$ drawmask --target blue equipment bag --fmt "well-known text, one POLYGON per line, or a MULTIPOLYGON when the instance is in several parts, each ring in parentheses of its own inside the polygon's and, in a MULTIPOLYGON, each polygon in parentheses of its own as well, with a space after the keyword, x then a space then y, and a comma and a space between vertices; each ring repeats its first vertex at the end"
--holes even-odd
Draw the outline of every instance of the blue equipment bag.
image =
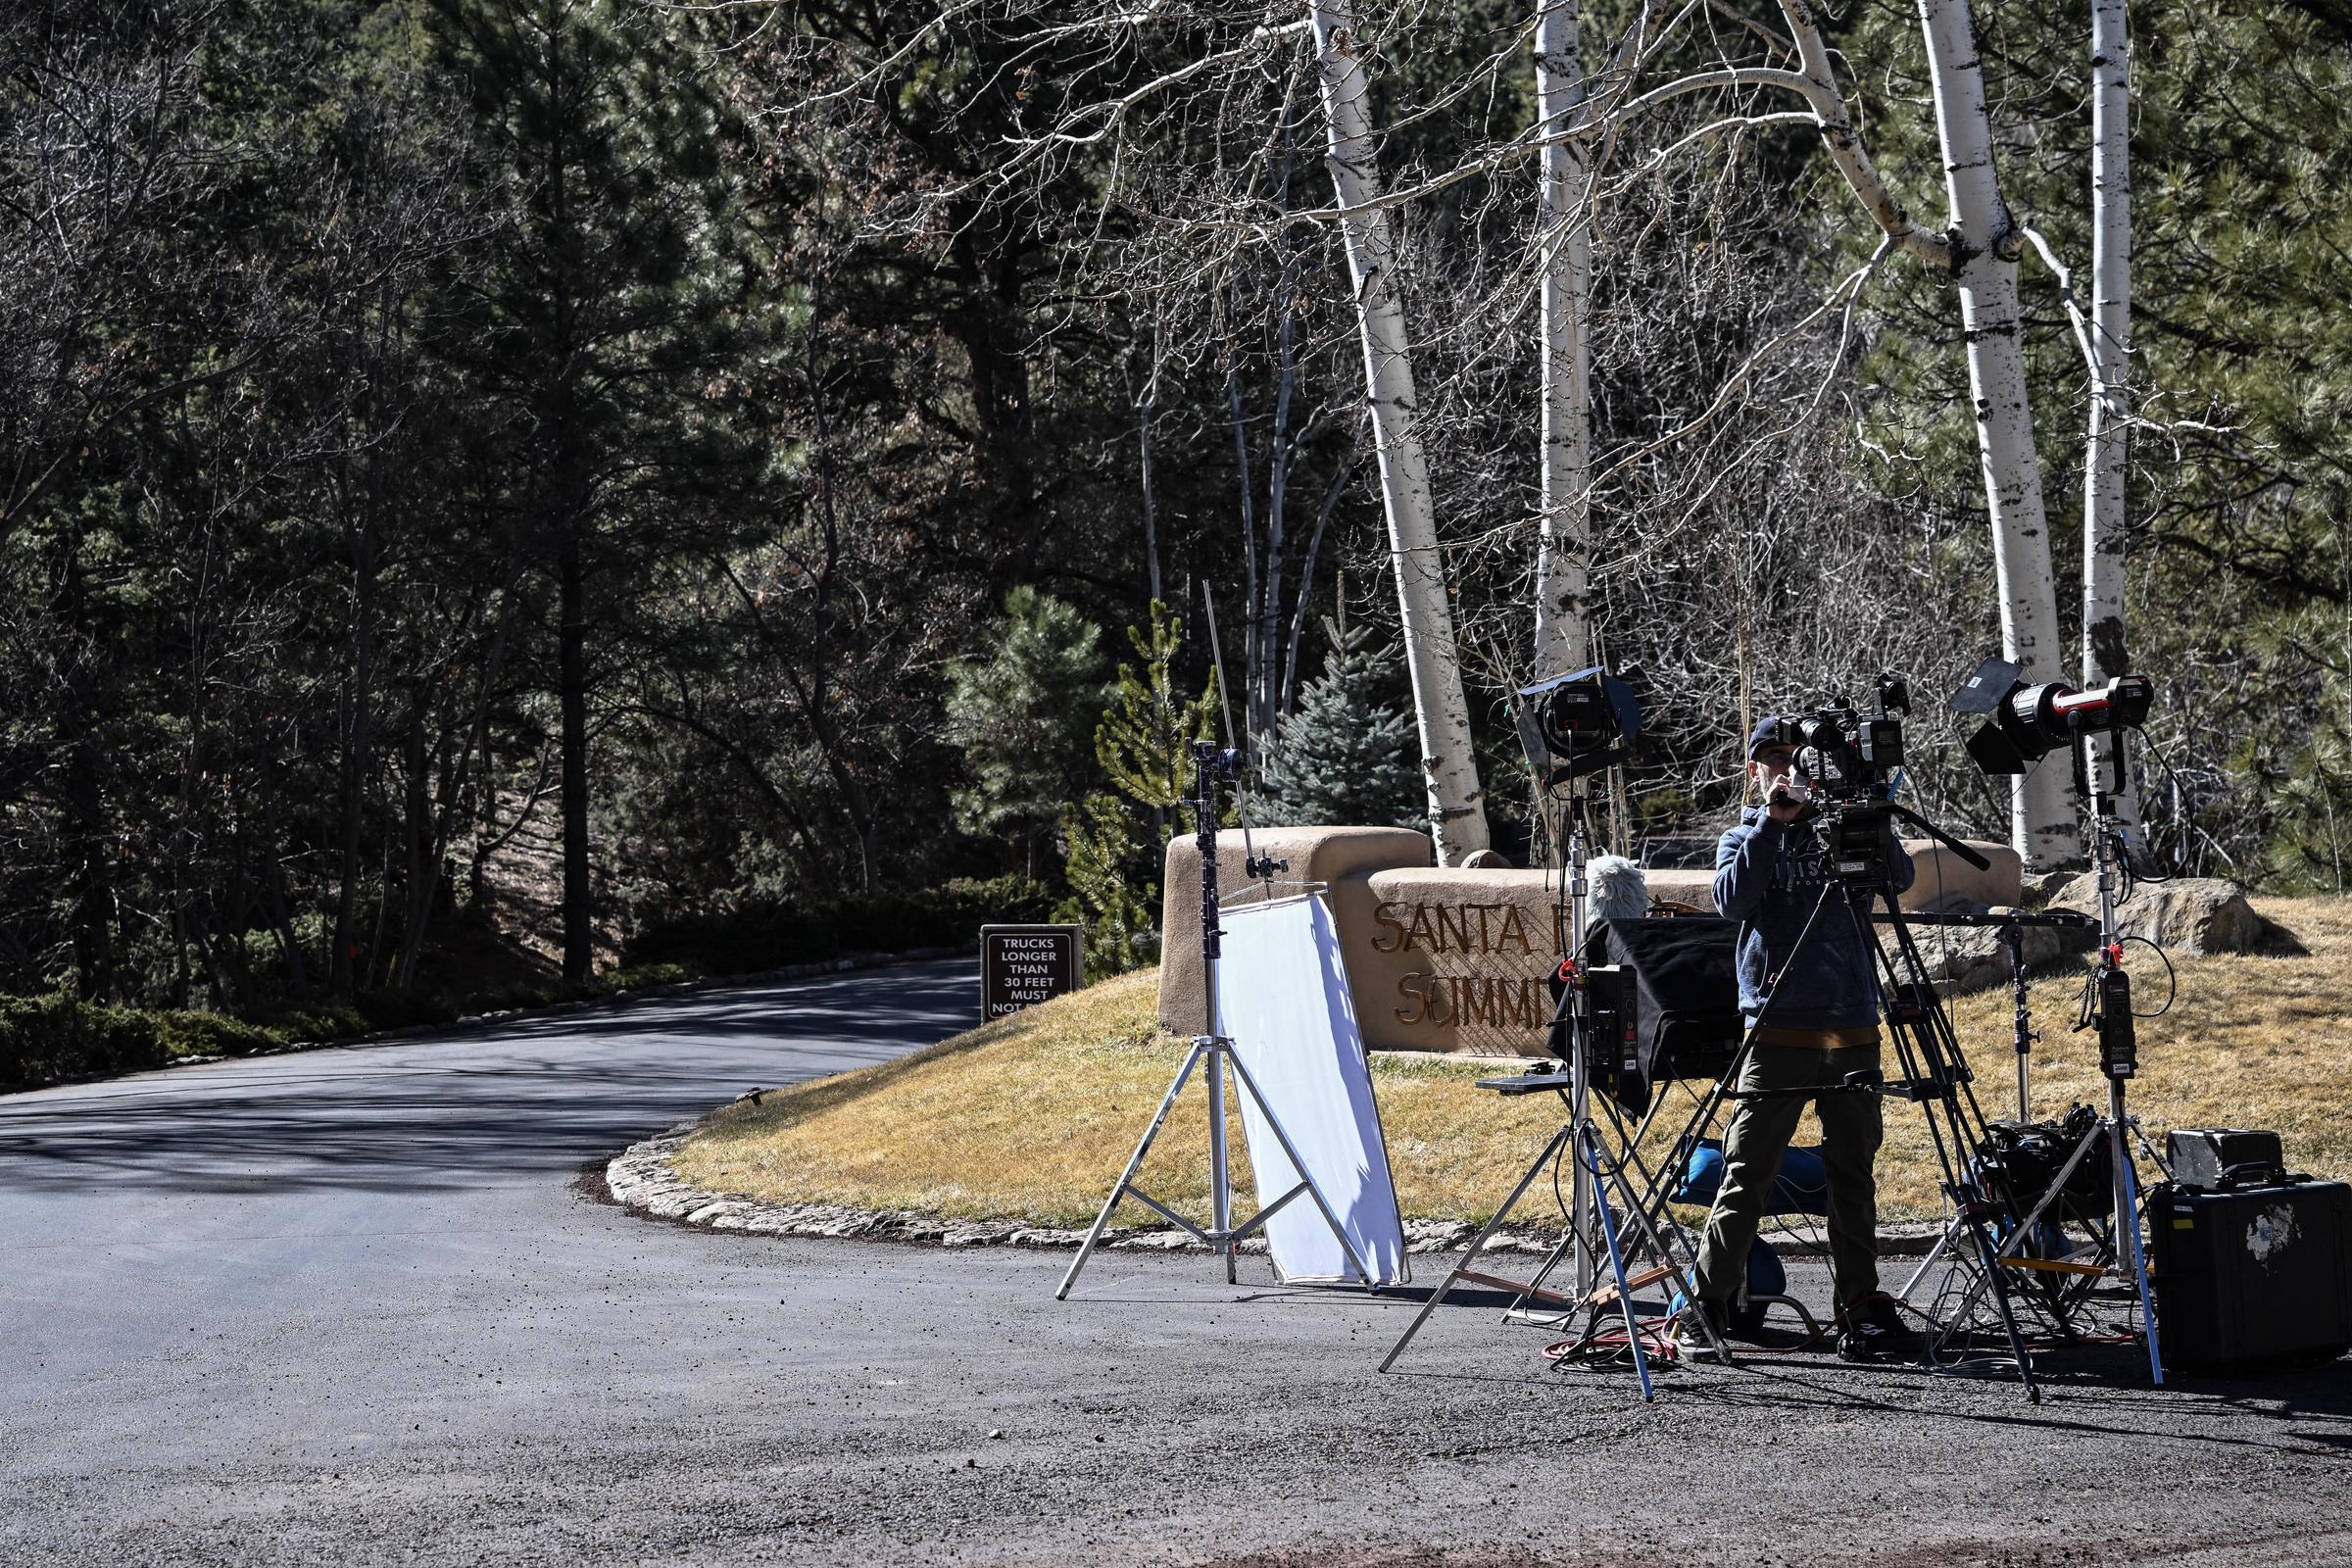
MULTIPOLYGON (((1826 1165, 1818 1147, 1790 1146, 1784 1153, 1779 1172, 1765 1207, 1766 1214, 1801 1214, 1824 1215, 1828 1214, 1826 1165)), ((1669 1195, 1670 1201, 1697 1206, 1711 1206, 1722 1182, 1725 1161, 1721 1140, 1701 1139, 1692 1147, 1678 1169, 1676 1185, 1669 1195)))

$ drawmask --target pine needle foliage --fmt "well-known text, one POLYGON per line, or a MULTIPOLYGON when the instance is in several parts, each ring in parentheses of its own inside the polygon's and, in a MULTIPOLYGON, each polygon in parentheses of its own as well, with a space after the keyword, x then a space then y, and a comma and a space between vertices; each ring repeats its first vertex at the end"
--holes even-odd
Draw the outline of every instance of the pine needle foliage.
POLYGON ((1162 845, 1177 807, 1190 791, 1192 743, 1209 738, 1216 702, 1213 682, 1197 697, 1183 700, 1176 690, 1173 662, 1182 645, 1182 620, 1155 599, 1151 605, 1149 630, 1130 626, 1126 633, 1138 659, 1119 664, 1112 701, 1096 729, 1096 759, 1109 789, 1092 793, 1065 816, 1066 875, 1074 895, 1066 912, 1087 926, 1087 972, 1098 977, 1121 973, 1148 960, 1158 900, 1162 845))
POLYGON ((1068 812, 1084 785, 1087 742, 1109 699, 1110 687, 1103 678, 1101 631, 1072 606, 1024 584, 1008 593, 996 651, 990 658, 961 662, 951 668, 947 733, 963 754, 971 782, 952 795, 957 826, 966 833, 1009 837, 1033 852, 1036 838, 1068 812))
POLYGON ((1424 792, 1412 760, 1419 756, 1411 719, 1400 708, 1383 699, 1379 686, 1382 669, 1392 659, 1391 649, 1374 646, 1369 627, 1339 628, 1327 618, 1324 623, 1332 641, 1322 673, 1302 689, 1297 709, 1280 723, 1265 774, 1267 819, 1279 824, 1423 826, 1419 806, 1424 792))

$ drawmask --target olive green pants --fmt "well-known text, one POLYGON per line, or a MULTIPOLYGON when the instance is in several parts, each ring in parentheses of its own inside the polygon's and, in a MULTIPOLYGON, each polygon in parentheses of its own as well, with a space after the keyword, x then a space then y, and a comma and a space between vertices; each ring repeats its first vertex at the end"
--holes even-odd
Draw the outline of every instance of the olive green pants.
MULTIPOLYGON (((1878 1289, 1875 1160, 1883 1136, 1882 1107, 1876 1094, 1843 1092, 1814 1096, 1795 1092, 1738 1102, 1726 1136, 1723 1177, 1709 1216, 1697 1263, 1696 1291, 1703 1299, 1729 1304, 1739 1293, 1759 1222, 1806 1102, 1815 1102, 1823 1129, 1828 1197, 1827 1224, 1837 1300, 1841 1305, 1878 1289)), ((1757 1044, 1748 1055, 1736 1086, 1740 1092, 1818 1090, 1841 1085, 1849 1073, 1878 1071, 1880 1048, 1875 1044, 1831 1049, 1757 1044)))

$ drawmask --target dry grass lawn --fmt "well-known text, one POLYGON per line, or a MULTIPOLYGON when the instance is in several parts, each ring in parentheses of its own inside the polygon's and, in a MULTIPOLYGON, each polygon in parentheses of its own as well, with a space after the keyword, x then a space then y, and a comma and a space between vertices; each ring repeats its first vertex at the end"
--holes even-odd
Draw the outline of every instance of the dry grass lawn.
MULTIPOLYGON (((1155 971, 1113 979, 892 1062, 783 1091, 715 1112, 676 1160, 681 1173, 701 1186, 785 1202, 820 1201, 1071 1227, 1087 1224, 1141 1134, 1186 1049, 1155 1024, 1155 971)), ((2140 1022, 2141 1071, 2131 1103, 2154 1138, 2172 1126, 2230 1125, 2277 1128, 2294 1164, 2324 1175, 2352 1175, 2352 899, 2256 900, 2311 949, 2310 956, 2177 958, 2180 995, 2168 1015, 2140 1022)), ((1380 1053, 1373 1067, 1396 1185, 1406 1216, 1484 1220, 1559 1122, 1559 1102, 1551 1096, 1502 1100, 1470 1087, 1493 1063, 1380 1053)), ((2036 1114, 2062 1111, 2070 1097, 2105 1102, 2090 1036, 2070 1034, 2081 978, 2072 972, 2035 982, 2032 997, 2041 1040, 2034 1058, 2036 1114)), ((1931 1218, 1939 1208, 1921 1110, 1890 1102, 1881 1172, 1883 1218, 1931 1218)), ((2014 1111, 2014 1072, 2007 990, 1962 999, 1954 1018, 1988 1115, 2014 1111)), ((1161 1200, 1200 1213, 1206 1190, 1205 1097, 1192 1086, 1148 1161, 1143 1184, 1161 1200)), ((2135 999, 2144 1010, 2163 1000, 2163 969, 2136 947, 2135 999)))

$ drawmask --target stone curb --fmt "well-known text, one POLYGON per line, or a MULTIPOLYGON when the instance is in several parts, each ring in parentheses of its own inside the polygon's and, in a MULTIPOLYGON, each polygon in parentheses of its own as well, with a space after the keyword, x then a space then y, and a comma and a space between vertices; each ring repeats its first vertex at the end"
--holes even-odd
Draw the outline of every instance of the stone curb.
MULTIPOLYGON (((625 1150, 606 1166, 606 1183, 615 1204, 637 1214, 719 1231, 802 1239, 875 1240, 953 1247, 1003 1246, 1074 1250, 1084 1242, 1084 1231, 1037 1227, 1020 1221, 954 1220, 909 1210, 874 1210, 835 1204, 772 1204, 742 1194, 710 1191, 691 1185, 676 1173, 671 1158, 702 1123, 696 1117, 625 1150)), ((1164 1226, 1112 1228, 1100 1246, 1114 1250, 1202 1253, 1209 1250, 1177 1227, 1164 1226)), ((1408 1252, 1419 1255, 1461 1250, 1477 1232, 1465 1221, 1410 1220, 1403 1225, 1408 1252)), ((1503 1232, 1489 1243, 1486 1251, 1545 1256, 1557 1246, 1561 1233, 1535 1228, 1503 1232)), ((1941 1230, 1937 1225, 1888 1227, 1881 1236, 1882 1256, 1924 1255, 1941 1230)), ((1767 1238, 1789 1255, 1827 1254, 1826 1242, 1819 1234, 1767 1238)), ((1254 1238, 1241 1245, 1245 1253, 1263 1253, 1265 1242, 1254 1238)))

